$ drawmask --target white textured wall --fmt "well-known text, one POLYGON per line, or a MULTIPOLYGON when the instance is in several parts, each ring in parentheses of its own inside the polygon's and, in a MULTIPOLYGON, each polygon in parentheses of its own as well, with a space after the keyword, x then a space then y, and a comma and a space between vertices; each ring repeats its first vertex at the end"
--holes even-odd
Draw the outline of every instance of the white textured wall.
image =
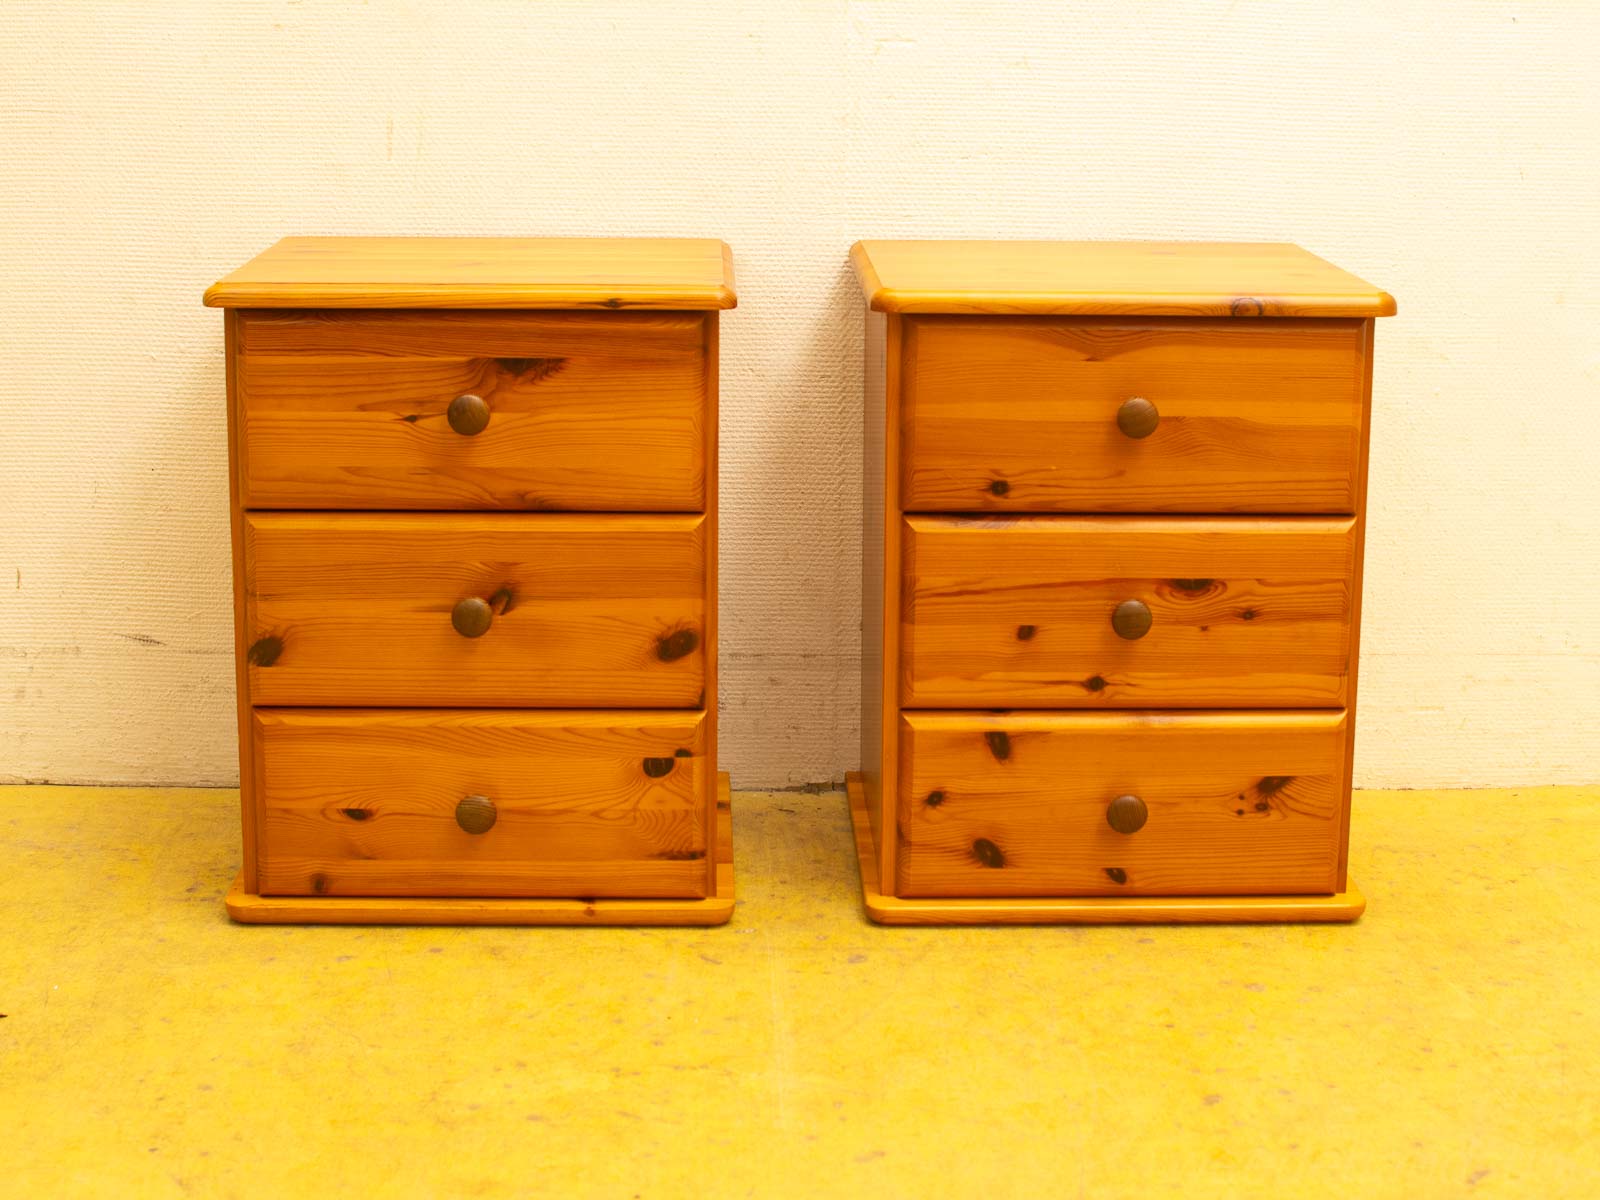
POLYGON ((0 24, 0 779, 225 783, 235 779, 220 315, 199 306, 202 287, 285 233, 718 235, 735 248, 742 307, 723 318, 723 757, 740 785, 837 780, 853 763, 858 632, 859 312, 845 253, 863 235, 1294 240, 1395 293, 1402 315, 1379 325, 1358 782, 1370 786, 1600 780, 1600 495, 1596 412, 1600 399, 1600 5, 1573 3, 821 3, 210 2, 109 3, 4 0, 0 24))

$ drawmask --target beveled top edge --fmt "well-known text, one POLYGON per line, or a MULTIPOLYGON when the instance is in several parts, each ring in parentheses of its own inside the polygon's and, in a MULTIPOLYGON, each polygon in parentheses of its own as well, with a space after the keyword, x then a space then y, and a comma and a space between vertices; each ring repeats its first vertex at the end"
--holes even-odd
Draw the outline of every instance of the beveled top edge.
POLYGON ((1098 242, 915 240, 866 240, 852 246, 851 257, 870 309, 888 313, 952 313, 1262 317, 1376 317, 1394 314, 1394 297, 1293 244, 1283 243, 1108 241, 1098 242))
POLYGON ((290 307, 723 310, 737 307, 731 249, 718 239, 576 238, 289 237, 281 240, 206 290, 203 301, 210 307, 290 307))

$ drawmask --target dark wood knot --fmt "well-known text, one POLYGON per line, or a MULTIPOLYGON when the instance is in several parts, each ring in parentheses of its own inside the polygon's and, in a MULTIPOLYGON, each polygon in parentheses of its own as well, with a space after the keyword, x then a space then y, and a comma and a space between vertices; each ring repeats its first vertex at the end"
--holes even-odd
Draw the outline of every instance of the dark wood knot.
POLYGON ((1005 856, 997 845, 989 839, 979 838, 974 841, 972 847, 974 855, 984 867, 994 869, 999 869, 1005 866, 1005 856))
POLYGON ((684 657, 695 651, 699 644, 698 634, 692 629, 685 628, 673 632, 658 639, 657 644, 657 657, 664 662, 670 662, 684 657))
POLYGON ((500 371, 513 377, 522 383, 536 383, 557 373, 567 365, 567 359, 562 357, 548 357, 546 358, 498 358, 494 360, 500 371))
POLYGON ((270 667, 278 660, 283 648, 283 640, 275 635, 265 635, 251 645, 247 654, 247 661, 250 665, 263 668, 270 667))

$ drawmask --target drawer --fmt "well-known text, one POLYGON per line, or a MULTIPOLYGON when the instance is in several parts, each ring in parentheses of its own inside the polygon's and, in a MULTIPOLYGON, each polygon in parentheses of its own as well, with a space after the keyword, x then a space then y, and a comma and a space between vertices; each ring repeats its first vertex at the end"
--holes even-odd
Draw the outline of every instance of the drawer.
POLYGON ((252 714, 260 880, 262 894, 349 896, 561 896, 700 897, 707 893, 706 835, 711 776, 705 756, 703 713, 678 713, 257 709, 252 714))
POLYGON ((265 705, 600 707, 703 707, 706 555, 703 517, 686 515, 246 513, 243 520, 248 685, 252 702, 265 705))
POLYGON ((1298 517, 916 517, 903 521, 901 703, 908 707, 1128 708, 1337 707, 1347 703, 1355 548, 1354 519, 1298 517), (1141 608, 1149 627, 1137 635, 1141 608))
POLYGON ((699 511, 704 506, 710 325, 700 313, 392 312, 356 310, 243 313, 235 378, 240 430, 242 503, 247 507, 284 508, 699 511), (475 433, 459 411, 453 428, 450 407, 457 396, 477 396, 488 423, 475 433))
POLYGON ((907 511, 1113 511, 1353 513, 1365 390, 1368 322, 1353 320, 1224 320, 929 316, 904 319, 901 506, 907 511), (1138 437, 1122 432, 1118 414, 1135 396, 1155 406, 1155 429, 1138 437))
POLYGON ((1331 893, 1339 889, 1347 720, 1344 712, 1214 713, 1182 714, 1090 713, 906 713, 900 722, 901 784, 899 803, 898 892, 909 897, 1331 893), (1134 832, 1118 832, 1107 817, 1114 801, 1117 820, 1134 832))

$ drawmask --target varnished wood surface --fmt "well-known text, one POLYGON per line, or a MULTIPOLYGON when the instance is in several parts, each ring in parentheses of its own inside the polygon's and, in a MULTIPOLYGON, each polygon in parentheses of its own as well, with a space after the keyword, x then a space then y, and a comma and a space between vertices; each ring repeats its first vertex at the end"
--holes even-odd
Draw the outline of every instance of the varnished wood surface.
MULTIPOLYGON (((228 905, 238 920, 716 924, 733 904, 729 856, 705 854, 719 827, 715 805, 618 817, 603 778, 586 797, 606 810, 586 832, 587 809, 546 829, 551 861, 535 860, 528 889, 528 826, 546 817, 519 795, 510 806, 472 799, 465 830, 444 801, 422 813, 341 807, 340 818, 403 856, 386 865, 370 846, 332 845, 338 872, 310 871, 311 898, 261 897, 253 839, 264 809, 254 781, 282 778, 288 767, 262 722, 274 714, 290 727, 313 709, 253 709, 253 705, 396 706, 361 715, 377 726, 404 721, 403 706, 456 706, 423 736, 417 778, 452 767, 449 751, 425 751, 438 729, 491 719, 500 705, 525 724, 560 717, 548 708, 694 709, 694 773, 715 776, 717 310, 735 305, 730 251, 712 239, 286 239, 207 292, 226 313, 246 868, 228 905), (470 839, 471 858, 434 853, 440 836, 470 839), (609 894, 684 897, 642 900, 529 899, 602 895, 609 894), (367 895, 336 897, 353 871, 367 895), (648 838, 675 843, 650 858, 648 838), (495 510, 478 518, 439 510, 495 510)), ((272 880, 320 860, 329 830, 292 804, 274 817, 272 880)), ((354 778, 386 771, 344 727, 314 741, 354 778)), ((580 792, 598 768, 550 743, 543 750, 580 792)), ((649 781, 684 777, 677 754, 635 763, 649 781)), ((336 774, 306 771, 298 798, 320 797, 336 774)), ((684 720, 680 712, 644 714, 651 721, 684 720)), ((587 713, 604 725, 629 713, 587 713)))
POLYGON ((304 895, 702 896, 706 894, 704 814, 712 791, 704 757, 703 713, 541 712, 494 710, 255 710, 254 736, 260 749, 256 789, 261 834, 260 871, 262 893, 304 895), (485 797, 497 816, 486 832, 466 832, 457 822, 457 805, 467 796, 485 797))
POLYGON ((869 306, 875 311, 909 313, 1026 313, 1108 315, 1258 317, 1374 317, 1394 314, 1396 305, 1390 295, 1295 245, 1275 243, 985 241, 870 240, 856 243, 850 254, 869 306))
MULTIPOLYGON (((864 618, 864 659, 876 652, 885 680, 883 710, 871 704, 872 664, 863 662, 863 707, 897 728, 902 714, 889 697, 915 710, 1016 709, 1015 716, 1171 716, 1292 709, 1352 720, 1373 318, 1394 312, 1390 296, 1292 245, 957 242, 861 242, 851 252, 868 304, 903 336, 878 376, 887 384, 880 408, 868 393, 866 444, 870 470, 879 420, 889 491, 866 499, 864 571, 873 571, 873 520, 886 518, 880 566, 889 627, 876 637, 864 618)), ((874 919, 897 922, 1355 919, 1365 902, 1344 889, 1348 800, 1338 801, 1327 896, 1130 897, 881 897, 875 889, 897 887, 898 792, 873 794, 872 773, 906 782, 899 749, 864 732, 858 839, 876 874, 867 890, 874 919)), ((1352 738, 1346 732, 1334 780, 1347 798, 1352 738)), ((988 844, 968 858, 1005 858, 988 844)))
MULTIPOLYGON (((899 635, 900 575, 885 567, 898 561, 901 529, 896 491, 891 482, 899 454, 900 426, 898 412, 901 319, 867 312, 865 336, 862 567, 862 639, 860 721, 861 767, 876 830, 887 797, 895 795, 898 692, 894 671, 886 666, 896 660, 899 635)), ((893 875, 894 839, 879 839, 885 855, 879 869, 893 875)))
POLYGON ((1125 708, 1130 707, 1332 707, 1344 704, 1349 663, 1354 524, 1351 518, 1048 517, 974 518, 915 516, 904 519, 900 702, 909 707, 1125 708), (1142 600, 1154 617, 1148 633, 1134 642, 1118 637, 1110 619, 1120 602, 1142 600))
POLYGON ((292 237, 283 239, 206 290, 205 303, 213 307, 554 308, 639 308, 668 310, 725 309, 736 306, 731 250, 716 239, 448 237, 292 237))
MULTIPOLYGON (((1353 767, 1359 698, 1358 680, 1360 655, 1362 600, 1364 588, 1364 552, 1367 521, 1367 492, 1370 460, 1369 449, 1371 422, 1371 390, 1375 321, 1367 321, 1364 328, 1361 439, 1355 497, 1357 517, 1354 533, 1351 628, 1347 704, 1350 734, 1346 741, 1345 777, 1347 788, 1353 786, 1353 767)), ((1347 879, 1350 807, 1347 803, 1342 814, 1339 847, 1339 879, 1347 879)))
POLYGON ((255 890, 258 882, 256 858, 257 827, 250 758, 251 702, 246 661, 249 645, 244 563, 246 539, 241 494, 241 476, 236 462, 239 423, 237 396, 238 315, 230 311, 224 313, 226 408, 229 454, 229 506, 236 691, 235 706, 237 736, 240 749, 240 790, 242 845, 241 879, 246 889, 255 890))
POLYGON ((900 725, 898 896, 1275 894, 1336 891, 1346 725, 1343 712, 1131 713, 904 713, 900 725), (1149 819, 1136 833, 1120 834, 1106 820, 1110 802, 1126 793, 1144 802, 1149 819))
MULTIPOLYGON (((719 559, 719 396, 720 346, 719 314, 709 312, 702 323, 702 360, 705 370, 705 397, 702 452, 710 485, 705 492, 705 515, 702 525, 704 632, 701 654, 703 681, 700 707, 704 714, 704 751, 709 779, 717 775, 719 671, 718 667, 719 559)), ((718 816, 713 805, 707 805, 703 820, 708 844, 716 841, 718 816)), ((718 867, 714 857, 706 860, 707 895, 716 893, 718 867)))
POLYGON ((702 899, 512 898, 480 897, 308 897, 264 896, 247 891, 238 878, 227 895, 227 908, 233 920, 242 923, 445 925, 484 925, 701 926, 725 924, 731 916, 735 905, 729 780, 726 773, 717 774, 715 893, 702 899))
POLYGON ((550 509, 608 511, 699 511, 706 495, 707 314, 554 312, 400 312, 335 310, 242 312, 237 386, 242 414, 245 505, 262 508, 428 509, 550 509), (486 401, 491 415, 483 431, 467 437, 453 430, 445 415, 453 399, 466 393, 486 401))
POLYGON ((1326 895, 1164 896, 901 898, 882 891, 872 824, 867 811, 867 798, 859 773, 848 774, 847 785, 866 915, 876 923, 895 925, 1247 923, 1260 922, 1351 922, 1361 917, 1367 902, 1355 886, 1347 884, 1342 892, 1326 895))
POLYGON ((637 514, 386 514, 254 512, 246 515, 246 581, 250 651, 249 688, 254 704, 326 705, 602 707, 621 706, 699 708, 705 705, 705 520, 700 516, 637 514), (452 627, 452 608, 465 597, 500 598, 506 606, 482 637, 464 638, 452 627), (266 638, 278 639, 270 655, 255 651, 266 638))
POLYGON ((1352 512, 1361 430, 1366 322, 1350 320, 1217 320, 934 316, 905 318, 902 502, 906 511, 1352 512), (1118 429, 1118 408, 1134 396, 1152 403, 1160 416, 1154 432, 1136 440, 1118 429))

